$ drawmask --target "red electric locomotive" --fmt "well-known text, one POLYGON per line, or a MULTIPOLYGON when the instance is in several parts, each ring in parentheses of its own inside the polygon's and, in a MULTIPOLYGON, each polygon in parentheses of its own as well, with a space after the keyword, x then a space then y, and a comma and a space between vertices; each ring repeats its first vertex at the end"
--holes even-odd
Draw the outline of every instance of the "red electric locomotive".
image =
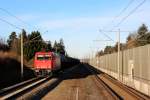
POLYGON ((55 71, 59 70, 61 67, 61 60, 59 55, 53 52, 36 52, 35 54, 34 63, 34 67, 36 74, 36 75, 41 76, 50 75, 55 71))

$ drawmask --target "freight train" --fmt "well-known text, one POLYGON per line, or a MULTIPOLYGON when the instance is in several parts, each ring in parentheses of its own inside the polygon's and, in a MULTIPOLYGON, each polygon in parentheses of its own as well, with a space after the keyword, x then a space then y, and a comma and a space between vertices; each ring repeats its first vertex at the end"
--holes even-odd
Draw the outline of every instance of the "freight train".
POLYGON ((35 53, 34 62, 34 66, 35 74, 38 76, 43 76, 52 75, 54 73, 59 71, 70 67, 79 63, 81 62, 77 59, 69 57, 67 57, 63 55, 52 52, 37 52, 35 53))

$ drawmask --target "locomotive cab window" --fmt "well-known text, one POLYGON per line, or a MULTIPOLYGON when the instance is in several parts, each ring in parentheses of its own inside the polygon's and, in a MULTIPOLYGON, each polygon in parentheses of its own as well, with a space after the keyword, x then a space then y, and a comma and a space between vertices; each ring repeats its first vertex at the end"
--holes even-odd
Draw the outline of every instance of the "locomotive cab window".
POLYGON ((37 55, 37 60, 44 60, 44 55, 37 55))
POLYGON ((51 60, 53 58, 49 55, 38 55, 37 58, 37 60, 51 60))
POLYGON ((51 60, 53 58, 49 55, 45 55, 45 60, 51 60))

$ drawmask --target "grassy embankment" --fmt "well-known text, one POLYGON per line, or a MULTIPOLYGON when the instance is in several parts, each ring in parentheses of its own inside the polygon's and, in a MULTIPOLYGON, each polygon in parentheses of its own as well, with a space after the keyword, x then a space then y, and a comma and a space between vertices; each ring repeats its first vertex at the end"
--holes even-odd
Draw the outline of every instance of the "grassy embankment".
POLYGON ((24 77, 25 78, 21 79, 20 69, 21 71, 20 62, 20 55, 19 57, 16 53, 10 52, 0 52, 0 89, 1 89, 8 86, 15 84, 24 80, 31 79, 29 78, 35 77, 33 70, 29 67, 28 68, 29 64, 25 61, 23 62, 25 62, 24 67, 24 77))

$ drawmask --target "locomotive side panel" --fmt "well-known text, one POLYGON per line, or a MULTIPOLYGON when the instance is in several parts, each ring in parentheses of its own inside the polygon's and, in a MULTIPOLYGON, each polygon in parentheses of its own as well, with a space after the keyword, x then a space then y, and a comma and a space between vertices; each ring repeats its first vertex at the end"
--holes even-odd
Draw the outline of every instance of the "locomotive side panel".
POLYGON ((53 70, 55 71, 61 69, 61 60, 59 55, 55 53, 54 52, 54 57, 53 61, 54 63, 53 70))

